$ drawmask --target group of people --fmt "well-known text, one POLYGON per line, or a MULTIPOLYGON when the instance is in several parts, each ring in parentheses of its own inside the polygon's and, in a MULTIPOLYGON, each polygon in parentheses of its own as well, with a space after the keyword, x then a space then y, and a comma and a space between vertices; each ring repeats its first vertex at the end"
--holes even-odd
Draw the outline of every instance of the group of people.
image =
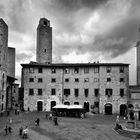
POLYGON ((5 133, 5 135, 8 135, 8 133, 12 133, 12 129, 11 126, 7 126, 7 124, 5 128, 4 127, 5 133))
POLYGON ((119 121, 119 117, 118 114, 116 118, 116 122, 115 129, 118 130, 122 130, 122 126, 121 126, 119 121))
MULTIPOLYGON (((19 130, 19 135, 24 139, 26 139, 28 134, 28 130, 29 131, 27 126, 25 126, 24 130, 23 127, 20 127, 19 130)), ((9 126, 6 125, 4 129, 5 133, 5 136, 12 133, 12 128, 13 127, 9 126)))
POLYGON ((49 120, 53 120, 55 126, 58 125, 58 121, 56 113, 46 113, 46 118, 49 120))
POLYGON ((19 129, 19 135, 24 139, 26 139, 28 134, 28 130, 29 131, 27 126, 25 126, 24 130, 21 126, 19 129))

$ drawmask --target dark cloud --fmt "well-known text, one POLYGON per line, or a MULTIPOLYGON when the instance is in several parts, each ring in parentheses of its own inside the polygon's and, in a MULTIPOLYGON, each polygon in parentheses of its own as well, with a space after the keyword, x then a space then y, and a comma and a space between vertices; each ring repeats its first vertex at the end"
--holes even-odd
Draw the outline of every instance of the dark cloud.
MULTIPOLYGON (((73 51, 83 54, 87 52, 91 53, 101 52, 103 55, 108 53, 108 56, 114 58, 125 53, 133 47, 135 45, 131 45, 133 44, 137 41, 138 37, 138 29, 140 25, 140 21, 139 14, 140 12, 139 7, 140 1, 136 0, 135 2, 133 1, 123 1, 127 3, 127 2, 131 5, 130 6, 127 11, 127 12, 123 18, 123 12, 122 14, 122 18, 116 23, 114 23, 113 28, 110 28, 110 30, 108 32, 96 34, 92 33, 89 38, 90 38, 91 42, 87 43, 83 43, 79 39, 77 43, 73 42, 65 43, 62 41, 62 43, 58 44, 56 48, 55 53, 57 53, 60 55, 67 54, 73 51)), ((71 36, 77 33, 75 29, 72 26, 76 27, 74 25, 74 24, 80 21, 82 21, 80 17, 76 17, 78 18, 74 20, 71 26, 70 30, 74 29, 75 32, 70 32, 67 28, 65 33, 71 36)), ((73 8, 76 9, 83 6, 82 2, 76 2, 75 5, 73 0, 69 5, 70 5, 69 10, 73 8), (77 6, 80 5, 79 7, 77 6)), ((111 20, 115 20, 115 19, 111 13, 107 13, 108 14, 104 13, 104 17, 102 18, 108 18, 111 20)), ((65 5, 67 10, 66 1, 63 1, 59 3, 65 7, 65 5)), ((61 25, 66 25, 68 29, 70 27, 68 26, 67 25, 67 20, 66 22, 64 21, 65 22, 61 25)), ((115 13, 115 9, 111 8, 111 10, 107 10, 110 12, 112 12, 111 11, 115 13)), ((106 9, 110 6, 110 7, 113 5, 110 5, 103 11, 106 12, 106 9)), ((109 22, 108 20, 108 26, 110 23, 109 22)), ((61 28, 63 33, 63 30, 61 26, 61 28)), ((80 16, 83 17, 84 17, 84 15, 80 16)), ((99 28, 100 32, 103 32, 100 30, 99 28)), ((92 6, 92 4, 89 5, 92 6)), ((87 13, 84 14, 87 15, 87 13)), ((70 2, 69 0, 68 3, 70 2)))
POLYGON ((68 12, 70 11, 73 12, 71 11, 76 11, 82 8, 85 8, 92 9, 92 10, 103 4, 104 4, 109 0, 53 0, 55 1, 57 6, 59 5, 62 9, 68 12))
MULTIPOLYGON (((56 60, 60 59, 61 55, 68 54, 73 51, 83 54, 88 52, 92 54, 98 52, 102 52, 102 54, 110 52, 109 53, 112 58, 125 53, 130 49, 132 44, 138 39, 138 33, 137 29, 139 28, 140 20, 139 16, 140 10, 139 11, 140 0, 117 0, 119 1, 113 0, 53 0, 49 1, 43 0, 40 1, 36 0, 15 0, 11 2, 10 0, 6 0, 8 4, 4 4, 6 1, 2 0, 3 1, 0 5, 0 16, 5 15, 8 19, 9 30, 16 32, 22 33, 26 35, 26 33, 31 34, 36 41, 36 31, 35 31, 41 15, 47 18, 51 21, 51 25, 53 29, 53 52, 56 57, 56 60), (99 12, 102 11, 102 15, 99 24, 104 24, 104 20, 108 18, 108 27, 111 21, 116 19, 113 16, 119 12, 121 13, 118 9, 118 11, 114 8, 117 4, 121 6, 122 1, 124 8, 129 2, 130 6, 125 16, 115 23, 114 23, 113 27, 109 29, 110 30, 102 34, 102 29, 98 28, 99 32, 95 33, 94 31, 89 31, 96 27, 91 25, 88 32, 85 32, 84 35, 87 36, 90 41, 88 42, 83 42, 83 40, 77 39, 76 41, 69 39, 73 36, 80 36, 81 32, 84 30, 83 27, 95 11, 99 12), (67 36, 68 41, 57 39, 56 40, 57 35, 62 37, 63 34, 69 35, 67 36)), ((25 56, 25 59, 29 59, 33 57, 26 54, 17 54, 17 60, 21 61, 25 56)), ((34 54, 35 54, 35 50, 36 46, 31 45, 28 50, 34 54)))

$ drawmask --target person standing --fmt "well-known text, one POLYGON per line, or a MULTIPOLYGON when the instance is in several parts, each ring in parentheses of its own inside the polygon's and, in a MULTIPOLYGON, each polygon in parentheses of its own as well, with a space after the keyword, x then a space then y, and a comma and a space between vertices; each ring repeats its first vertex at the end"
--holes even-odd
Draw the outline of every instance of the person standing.
POLYGON ((12 129, 9 125, 8 129, 9 133, 12 133, 12 129))
POLYGON ((54 124, 55 126, 58 125, 58 122, 56 114, 53 119, 54 120, 54 124))
POLYGON ((26 139, 27 137, 28 132, 28 128, 27 125, 23 131, 23 139, 26 139))
POLYGON ((38 126, 39 126, 40 120, 38 117, 36 121, 37 125, 38 126))
POLYGON ((8 127, 7 124, 4 130, 5 130, 5 135, 8 135, 8 127))
POLYGON ((19 135, 22 136, 23 130, 22 125, 19 129, 19 135))

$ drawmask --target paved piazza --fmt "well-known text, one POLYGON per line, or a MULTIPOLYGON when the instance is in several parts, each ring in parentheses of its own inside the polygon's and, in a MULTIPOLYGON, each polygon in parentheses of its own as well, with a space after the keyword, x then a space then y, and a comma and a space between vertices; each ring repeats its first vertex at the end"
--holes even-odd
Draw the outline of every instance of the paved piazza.
MULTIPOLYGON (((28 126, 29 130, 29 136, 26 140, 132 140, 132 138, 128 138, 123 136, 118 135, 115 131, 112 130, 112 128, 115 124, 115 122, 116 116, 112 115, 89 115, 84 119, 75 118, 59 117, 58 120, 59 125, 55 127, 53 121, 47 120, 45 117, 45 113, 31 112, 33 113, 21 113, 18 115, 14 115, 14 113, 10 113, 10 117, 5 116, 0 118, 0 140, 18 140, 22 139, 19 135, 19 129, 22 125, 22 127, 28 126), (12 129, 12 134, 8 134, 6 137, 4 134, 4 129, 6 125, 11 125, 13 130, 12 129), (34 125, 34 121, 35 121, 38 116, 40 119, 40 125, 39 127, 34 125), (13 120, 12 124, 9 124, 9 119, 12 118, 13 120)), ((119 121, 124 122, 123 118, 119 121)))

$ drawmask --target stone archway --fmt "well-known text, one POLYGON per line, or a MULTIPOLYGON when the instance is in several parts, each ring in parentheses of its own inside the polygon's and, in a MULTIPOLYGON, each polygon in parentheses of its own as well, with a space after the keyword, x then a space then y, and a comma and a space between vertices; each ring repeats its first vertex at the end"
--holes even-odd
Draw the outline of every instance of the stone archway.
POLYGON ((74 102, 74 105, 79 105, 79 102, 74 102))
POLYGON ((37 104, 37 111, 43 111, 43 102, 42 101, 38 101, 37 104))
POLYGON ((63 103, 66 105, 70 105, 70 102, 67 101, 63 103))
POLYGON ((86 112, 89 112, 89 102, 84 102, 84 108, 86 112))
POLYGON ((110 103, 106 103, 105 106, 105 114, 107 115, 111 115, 112 113, 112 104, 110 103))
POLYGON ((56 101, 51 101, 51 112, 53 108, 56 104, 56 101))
POLYGON ((120 116, 125 116, 126 114, 127 107, 126 104, 121 104, 120 107, 120 116))

